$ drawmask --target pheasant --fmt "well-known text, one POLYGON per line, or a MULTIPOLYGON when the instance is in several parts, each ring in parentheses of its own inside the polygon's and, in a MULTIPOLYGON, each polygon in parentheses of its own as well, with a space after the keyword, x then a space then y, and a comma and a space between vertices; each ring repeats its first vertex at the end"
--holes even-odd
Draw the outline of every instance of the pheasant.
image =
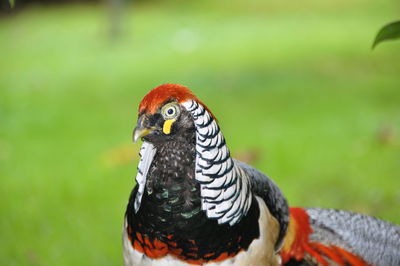
POLYGON ((191 264, 242 265, 400 265, 400 228, 375 218, 349 212, 326 209, 289 208, 286 199, 275 183, 262 173, 248 165, 231 157, 224 137, 212 112, 186 87, 175 84, 164 84, 150 91, 142 100, 139 106, 138 122, 133 134, 133 140, 143 139, 135 186, 131 193, 125 216, 123 235, 124 265, 186 265, 191 264))
POLYGON ((279 265, 281 257, 277 254, 287 229, 289 219, 287 203, 279 188, 268 178, 255 169, 242 162, 232 159, 224 137, 213 114, 188 88, 179 85, 167 84, 155 88, 144 97, 139 106, 139 117, 133 136, 134 140, 143 139, 136 179, 137 183, 131 194, 127 208, 124 231, 124 257, 125 265, 175 265, 215 263, 245 265, 255 265, 262 261, 269 262, 265 265, 279 265))

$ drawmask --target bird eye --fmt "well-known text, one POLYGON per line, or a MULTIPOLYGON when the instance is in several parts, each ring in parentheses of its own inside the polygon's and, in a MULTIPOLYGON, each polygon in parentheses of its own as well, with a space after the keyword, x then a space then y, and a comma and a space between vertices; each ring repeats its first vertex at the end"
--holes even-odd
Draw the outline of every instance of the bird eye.
POLYGON ((175 114, 175 109, 173 107, 169 107, 166 112, 169 116, 171 116, 175 114))
POLYGON ((179 108, 177 104, 175 103, 171 103, 167 104, 162 108, 161 113, 164 118, 164 119, 169 120, 167 119, 172 119, 176 118, 179 114, 179 108))

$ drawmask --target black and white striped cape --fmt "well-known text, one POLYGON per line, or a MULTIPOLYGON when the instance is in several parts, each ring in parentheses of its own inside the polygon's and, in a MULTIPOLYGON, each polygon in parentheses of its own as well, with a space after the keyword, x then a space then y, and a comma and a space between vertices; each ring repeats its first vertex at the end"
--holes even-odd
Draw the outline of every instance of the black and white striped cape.
MULTIPOLYGON (((230 152, 226 145, 225 140, 216 121, 206 109, 195 101, 191 100, 182 103, 182 105, 193 117, 196 129, 196 155, 195 178, 200 184, 201 190, 202 208, 210 219, 217 219, 220 224, 228 223, 232 226, 239 221, 247 212, 251 205, 252 199, 250 183, 248 176, 235 162, 230 156, 230 152)), ((138 189, 134 205, 135 213, 139 210, 142 196, 144 192, 146 180, 146 176, 156 151, 154 145, 144 140, 140 152, 141 159, 138 166, 138 172, 136 178, 138 189)))

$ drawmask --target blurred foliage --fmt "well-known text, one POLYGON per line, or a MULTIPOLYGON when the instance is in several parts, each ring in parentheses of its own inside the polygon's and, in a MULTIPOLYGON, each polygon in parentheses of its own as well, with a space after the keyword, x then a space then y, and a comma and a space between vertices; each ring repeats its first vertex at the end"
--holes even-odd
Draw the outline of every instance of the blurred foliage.
POLYGON ((380 29, 380 30, 377 34, 373 44, 372 48, 374 48, 380 43, 384 41, 391 40, 399 39, 400 37, 400 21, 396 21, 386 25, 380 29))
POLYGON ((120 38, 110 42, 108 12, 105 6, 87 5, 30 8, 0 20, 0 182, 0 265, 122 265, 121 234, 123 217, 128 197, 134 184, 139 144, 131 144, 131 134, 136 121, 137 107, 142 97, 152 88, 162 83, 173 82, 189 86, 209 107, 217 117, 233 155, 248 161, 267 174, 280 186, 291 205, 328 207, 354 210, 399 223, 400 123, 400 57, 397 44, 388 43, 384 48, 371 53, 368 43, 377 26, 395 14, 396 0, 342 0, 332 1, 310 0, 295 2, 253 0, 249 1, 229 0, 205 1, 159 1, 155 4, 144 1, 126 8, 122 17, 120 38))

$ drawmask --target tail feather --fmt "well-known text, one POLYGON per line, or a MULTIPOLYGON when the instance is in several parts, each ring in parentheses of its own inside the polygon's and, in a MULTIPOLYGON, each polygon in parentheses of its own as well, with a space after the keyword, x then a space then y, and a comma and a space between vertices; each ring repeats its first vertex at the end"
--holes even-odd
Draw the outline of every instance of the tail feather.
POLYGON ((366 265, 383 265, 387 266, 396 265, 400 265, 400 256, 399 252, 400 242, 400 227, 369 216, 343 211, 315 208, 311 209, 295 208, 290 208, 290 219, 288 231, 285 237, 284 244, 281 253, 283 265, 329 265, 333 264, 342 265, 353 265, 357 266, 366 265))
POLYGON ((311 236, 314 230, 310 222, 310 218, 305 209, 299 208, 290 208, 290 219, 288 232, 285 238, 284 245, 281 252, 282 261, 283 265, 320 265, 327 266, 334 263, 338 265, 349 265, 360 266, 367 265, 362 259, 340 247, 333 245, 328 245, 311 241, 311 236))
POLYGON ((350 253, 355 254, 369 264, 374 265, 396 266, 400 265, 400 255, 399 251, 400 243, 400 227, 370 216, 340 210, 314 208, 310 209, 305 209, 310 218, 310 223, 314 231, 310 236, 310 240, 316 242, 320 242, 326 245, 335 245, 350 253))

